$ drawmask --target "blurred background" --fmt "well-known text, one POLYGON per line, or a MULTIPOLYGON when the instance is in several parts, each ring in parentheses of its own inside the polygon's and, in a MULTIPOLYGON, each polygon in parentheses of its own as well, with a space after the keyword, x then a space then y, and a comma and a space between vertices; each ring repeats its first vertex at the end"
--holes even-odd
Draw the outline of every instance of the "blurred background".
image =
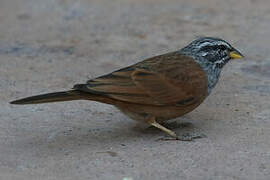
POLYGON ((270 0, 206 0, 202 1, 194 0, 113 0, 0 0, 0 179, 92 179, 127 179, 131 180, 152 179, 202 179, 248 179, 265 180, 270 178, 270 123, 269 119, 270 115, 270 58, 269 53, 270 31, 270 0), (176 132, 201 132, 208 137, 191 142, 167 141, 156 141, 165 135, 158 130, 141 128, 114 108, 108 105, 92 102, 81 101, 29 106, 12 106, 7 103, 17 98, 48 92, 72 88, 74 83, 83 83, 88 79, 140 61, 145 58, 180 49, 199 36, 213 36, 223 38, 243 53, 246 58, 229 63, 224 69, 219 83, 211 95, 199 108, 185 116, 177 119, 176 132))

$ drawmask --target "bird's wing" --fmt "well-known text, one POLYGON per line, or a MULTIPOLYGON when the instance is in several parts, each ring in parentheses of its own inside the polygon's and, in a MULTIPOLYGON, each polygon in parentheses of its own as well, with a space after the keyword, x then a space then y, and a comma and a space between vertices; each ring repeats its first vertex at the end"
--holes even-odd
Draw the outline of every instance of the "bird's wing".
POLYGON ((155 105, 185 105, 194 103, 202 96, 206 96, 207 90, 207 81, 205 73, 200 66, 190 57, 182 55, 178 53, 169 53, 148 59, 136 64, 97 78, 90 80, 85 84, 79 85, 75 85, 74 88, 75 89, 100 95, 103 95, 118 100, 133 103, 155 105))

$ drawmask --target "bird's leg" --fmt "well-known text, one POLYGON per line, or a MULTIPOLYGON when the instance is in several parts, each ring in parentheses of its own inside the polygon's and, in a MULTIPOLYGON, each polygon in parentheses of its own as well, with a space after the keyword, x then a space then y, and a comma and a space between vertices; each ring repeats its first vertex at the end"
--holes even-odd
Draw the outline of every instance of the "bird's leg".
POLYGON ((175 132, 167 128, 156 122, 156 118, 155 117, 151 117, 147 119, 146 122, 151 125, 165 132, 170 135, 170 136, 174 138, 172 139, 166 138, 162 138, 158 140, 173 140, 188 141, 192 141, 194 139, 206 137, 206 136, 202 134, 203 135, 199 134, 193 134, 193 135, 188 133, 186 134, 180 135, 182 136, 177 136, 175 132))
POLYGON ((165 127, 156 122, 155 117, 151 117, 147 119, 146 122, 155 127, 165 132, 171 136, 177 139, 179 138, 177 136, 176 133, 169 129, 168 129, 165 127))

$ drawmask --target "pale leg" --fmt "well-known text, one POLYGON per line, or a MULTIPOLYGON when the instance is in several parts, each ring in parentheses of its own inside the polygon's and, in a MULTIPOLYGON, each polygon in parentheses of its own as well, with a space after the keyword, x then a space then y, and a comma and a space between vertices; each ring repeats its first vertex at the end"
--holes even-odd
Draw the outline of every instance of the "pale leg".
POLYGON ((155 117, 152 117, 148 119, 147 120, 146 122, 155 127, 165 132, 171 136, 177 139, 179 138, 177 136, 176 133, 169 129, 168 129, 165 127, 156 122, 155 117))

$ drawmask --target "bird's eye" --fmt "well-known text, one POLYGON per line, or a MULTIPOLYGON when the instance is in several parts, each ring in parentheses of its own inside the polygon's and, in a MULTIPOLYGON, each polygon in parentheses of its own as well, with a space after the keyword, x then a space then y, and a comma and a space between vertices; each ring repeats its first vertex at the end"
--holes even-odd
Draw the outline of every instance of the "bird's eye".
POLYGON ((228 48, 224 45, 220 45, 219 49, 220 48, 222 50, 226 50, 228 48))

